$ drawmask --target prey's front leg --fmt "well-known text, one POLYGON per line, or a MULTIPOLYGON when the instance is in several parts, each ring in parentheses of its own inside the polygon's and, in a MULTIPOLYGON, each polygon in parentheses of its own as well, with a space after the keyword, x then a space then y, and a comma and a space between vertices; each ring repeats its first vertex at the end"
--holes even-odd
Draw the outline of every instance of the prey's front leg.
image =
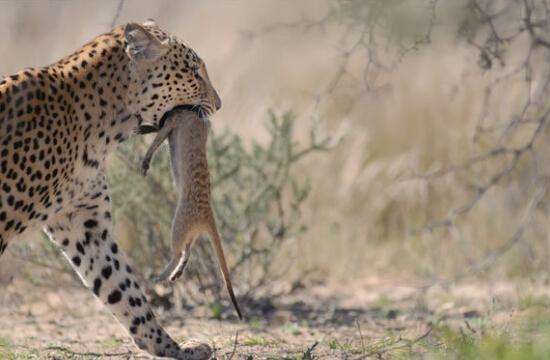
POLYGON ((163 127, 159 130, 155 138, 149 147, 145 155, 141 165, 141 172, 142 176, 146 176, 148 170, 150 166, 150 163, 155 152, 162 143, 167 139, 171 132, 177 125, 176 117, 170 117, 165 123, 163 127))

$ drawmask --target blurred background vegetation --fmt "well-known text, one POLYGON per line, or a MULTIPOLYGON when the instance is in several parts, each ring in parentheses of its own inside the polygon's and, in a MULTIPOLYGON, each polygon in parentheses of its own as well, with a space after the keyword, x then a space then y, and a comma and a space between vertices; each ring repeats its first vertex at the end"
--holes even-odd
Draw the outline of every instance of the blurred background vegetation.
MULTIPOLYGON (((376 275, 418 281, 425 287, 464 279, 548 281, 550 250, 547 183, 550 172, 548 127, 550 72, 550 2, 543 0, 338 0, 276 1, 219 1, 42 2, 40 7, 30 1, 3 3, 0 15, 2 33, 0 73, 8 74, 26 66, 38 66, 54 61, 112 25, 151 17, 192 46, 203 57, 225 105, 213 118, 208 151, 213 180, 214 207, 237 290, 250 307, 266 296, 284 294, 313 282, 352 282, 376 275), (64 16, 78 12, 88 15, 78 18, 64 16)), ((169 229, 175 201, 166 150, 159 153, 147 178, 140 177, 136 169, 151 137, 134 137, 111 158, 110 177, 118 239, 147 279, 158 273, 169 258, 169 229)), ((209 243, 203 240, 196 245, 184 280, 171 290, 152 288, 150 293, 165 306, 218 301, 225 298, 209 243)), ((68 270, 47 241, 29 241, 9 249, 30 280, 42 284, 68 270)))

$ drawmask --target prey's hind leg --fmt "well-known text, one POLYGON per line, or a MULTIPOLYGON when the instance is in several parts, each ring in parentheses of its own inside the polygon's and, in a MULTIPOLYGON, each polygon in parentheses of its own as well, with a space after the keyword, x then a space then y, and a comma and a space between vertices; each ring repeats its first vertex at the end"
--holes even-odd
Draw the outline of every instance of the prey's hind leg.
POLYGON ((174 254, 170 262, 159 276, 154 279, 155 282, 161 282, 167 279, 172 282, 178 279, 182 274, 188 262, 190 255, 190 251, 191 243, 187 243, 185 248, 181 254, 174 254))
POLYGON ((181 200, 181 196, 172 221, 171 238, 171 243, 172 257, 170 262, 156 280, 158 282, 166 280, 168 277, 170 281, 175 281, 182 273, 189 259, 191 246, 193 242, 197 227, 196 219, 190 216, 190 214, 187 203, 181 200))
POLYGON ((182 274, 188 262, 190 255, 191 250, 190 252, 191 243, 188 243, 185 248, 182 254, 181 259, 179 263, 179 266, 174 270, 170 276, 169 280, 173 282, 179 278, 182 274))

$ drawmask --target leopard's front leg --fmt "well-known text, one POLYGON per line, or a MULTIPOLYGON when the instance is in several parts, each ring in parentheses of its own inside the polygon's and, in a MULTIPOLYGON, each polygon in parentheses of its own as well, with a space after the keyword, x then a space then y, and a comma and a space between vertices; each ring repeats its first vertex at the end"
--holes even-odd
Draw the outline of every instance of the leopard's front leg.
POLYGON ((66 213, 47 226, 46 230, 51 240, 58 244, 77 272, 86 286, 107 306, 122 325, 126 328, 139 348, 147 351, 151 354, 179 359, 208 359, 210 355, 210 348, 204 344, 181 349, 158 323, 126 258, 111 235, 113 227, 111 218, 109 198, 106 192, 107 187, 101 181, 79 198, 73 201, 73 210, 66 213))

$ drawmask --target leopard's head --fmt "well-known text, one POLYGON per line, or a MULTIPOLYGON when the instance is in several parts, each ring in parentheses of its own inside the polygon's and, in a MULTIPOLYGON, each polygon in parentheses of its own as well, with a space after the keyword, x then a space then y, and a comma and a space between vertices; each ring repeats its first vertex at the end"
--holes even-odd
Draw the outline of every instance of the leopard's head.
POLYGON ((220 109, 221 105, 220 97, 210 81, 204 61, 188 46, 175 37, 161 30, 153 21, 149 20, 143 24, 129 23, 124 28, 124 35, 126 43, 126 53, 130 59, 129 68, 130 84, 125 100, 127 108, 134 114, 139 115, 146 124, 158 127, 163 115, 177 107, 182 107, 195 111, 202 117, 208 117, 220 109))

